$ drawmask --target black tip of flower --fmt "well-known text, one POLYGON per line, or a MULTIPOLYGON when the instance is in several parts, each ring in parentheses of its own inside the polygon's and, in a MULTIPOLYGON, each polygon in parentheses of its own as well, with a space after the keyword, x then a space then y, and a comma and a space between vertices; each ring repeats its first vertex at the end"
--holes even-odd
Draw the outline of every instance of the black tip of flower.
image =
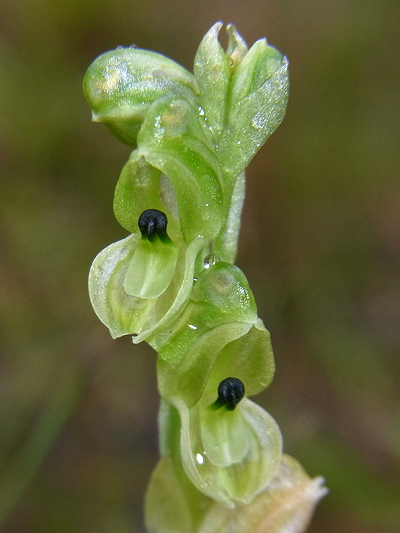
POLYGON ((245 393, 245 388, 243 383, 237 378, 230 377, 225 379, 219 384, 218 389, 218 398, 215 403, 215 407, 219 407, 224 406, 229 410, 234 410, 236 406, 242 399, 245 393))
POLYGON ((164 212, 154 209, 148 209, 143 212, 140 216, 138 222, 139 228, 143 236, 148 238, 151 242, 157 235, 162 239, 168 238, 167 231, 167 218, 164 212))

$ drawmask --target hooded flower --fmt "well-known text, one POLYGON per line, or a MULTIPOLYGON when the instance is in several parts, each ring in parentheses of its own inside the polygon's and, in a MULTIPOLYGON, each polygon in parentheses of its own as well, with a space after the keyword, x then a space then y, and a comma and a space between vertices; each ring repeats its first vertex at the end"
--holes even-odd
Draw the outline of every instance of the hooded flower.
POLYGON ((151 242, 138 232, 133 234, 122 240, 112 244, 98 254, 91 267, 89 275, 89 293, 92 305, 100 320, 108 327, 113 338, 131 334, 135 343, 141 342, 175 317, 187 300, 193 284, 194 270, 197 255, 207 243, 202 237, 198 237, 187 247, 179 235, 165 242, 158 238, 151 242))

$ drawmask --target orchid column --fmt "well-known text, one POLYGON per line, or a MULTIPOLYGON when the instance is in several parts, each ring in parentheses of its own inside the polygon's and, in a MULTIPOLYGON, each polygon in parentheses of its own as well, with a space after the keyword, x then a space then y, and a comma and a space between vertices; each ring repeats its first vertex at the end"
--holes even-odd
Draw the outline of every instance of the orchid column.
POLYGON ((114 338, 130 333, 135 344, 145 340, 158 352, 157 374, 161 403, 159 422, 161 460, 152 477, 146 499, 146 522, 150 533, 303 532, 319 499, 325 492, 321 477, 311 481, 295 460, 283 455, 281 434, 274 418, 248 398, 269 386, 275 369, 269 334, 258 317, 254 299, 245 276, 234 264, 245 188, 244 170, 256 152, 283 119, 288 97, 288 60, 262 38, 249 49, 232 24, 227 26, 228 46, 225 52, 217 40, 222 24, 217 22, 204 37, 195 56, 194 75, 163 55, 135 48, 119 48, 101 55, 89 68, 84 81, 85 94, 93 110, 93 120, 105 123, 111 132, 134 149, 117 182, 113 207, 118 222, 131 233, 128 237, 107 247, 94 259, 89 278, 90 298, 95 311, 114 338))

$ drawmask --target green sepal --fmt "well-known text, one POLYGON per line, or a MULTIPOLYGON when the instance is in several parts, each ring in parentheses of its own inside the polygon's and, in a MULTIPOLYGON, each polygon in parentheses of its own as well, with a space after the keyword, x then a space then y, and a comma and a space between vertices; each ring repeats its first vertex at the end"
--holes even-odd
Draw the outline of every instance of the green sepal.
POLYGON ((209 397, 205 396, 201 401, 189 410, 182 398, 173 398, 171 402, 179 412, 181 423, 181 436, 180 447, 182 463, 186 473, 197 489, 215 500, 232 507, 238 502, 248 503, 259 492, 265 488, 278 469, 282 451, 282 439, 278 426, 272 417, 258 405, 245 398, 237 406, 234 411, 215 410, 213 413, 217 420, 210 426, 208 417, 203 415, 203 410, 208 408, 209 397), (212 431, 218 421, 225 426, 224 430, 215 436, 215 446, 222 445, 222 437, 227 434, 235 440, 223 442, 223 448, 217 452, 212 446, 212 431), (228 424, 233 424, 231 431, 228 424), (203 435, 207 435, 204 443, 203 435), (237 423, 240 417, 241 424, 237 423))
POLYGON ((196 53, 193 70, 200 90, 200 106, 201 104, 200 116, 205 127, 211 135, 214 143, 218 144, 219 137, 224 127, 229 86, 231 75, 231 70, 228 58, 218 40, 218 35, 222 26, 222 22, 217 22, 210 29, 203 38, 196 53))
POLYGON ((261 39, 254 44, 243 59, 232 76, 226 123, 219 142, 218 155, 222 165, 235 177, 243 171, 261 146, 280 124, 285 114, 288 98, 289 83, 288 78, 288 61, 279 51, 268 45, 266 39, 261 39))
POLYGON ((165 242, 157 236, 150 242, 148 238, 142 237, 138 243, 134 253, 127 269, 123 285, 126 293, 131 296, 146 299, 156 299, 167 289, 171 282, 175 272, 179 251, 178 247, 169 239, 165 242))
POLYGON ((224 533, 228 532, 243 533, 253 532, 284 533, 303 533, 308 527, 315 507, 320 499, 326 495, 327 489, 322 486, 324 481, 320 476, 312 480, 295 459, 287 455, 282 455, 281 463, 276 473, 264 490, 257 495, 253 500, 246 505, 238 503, 233 510, 215 501, 206 513, 202 524, 196 533, 224 533))
MULTIPOLYGON (((223 222, 223 191, 221 171, 218 159, 197 118, 197 112, 184 97, 165 97, 157 100, 148 111, 138 137, 138 149, 133 152, 122 172, 116 188, 114 200, 114 211, 118 221, 129 231, 136 231, 138 218, 143 210, 149 208, 160 209, 173 217, 179 215, 180 227, 187 244, 200 234, 210 241, 216 237, 223 222), (165 205, 165 197, 161 193, 160 179, 164 174, 173 187, 178 213, 172 213, 170 205, 165 205)), ((171 193, 168 198, 171 204, 171 193)))
POLYGON ((104 122, 114 135, 127 144, 135 146, 137 135, 146 114, 153 101, 167 94, 182 95, 193 103, 196 107, 199 105, 197 84, 194 76, 180 65, 163 55, 150 51, 130 47, 120 48, 104 53, 95 60, 88 69, 84 78, 83 86, 85 95, 93 111, 93 120, 97 122, 104 122))
MULTIPOLYGON (((168 285, 159 296, 152 299, 129 295, 125 288, 125 283, 128 277, 135 275, 134 269, 129 270, 138 247, 138 243, 142 242, 140 234, 133 234, 122 240, 112 244, 99 253, 93 262, 89 275, 89 293, 92 305, 99 319, 108 327, 113 338, 129 334, 136 335, 132 338, 134 343, 141 342, 160 328, 165 327, 174 319, 188 299, 193 283, 194 271, 197 255, 208 243, 203 239, 199 237, 188 246, 181 240, 177 239, 173 242, 178 251, 178 258, 174 257, 175 251, 169 258, 171 264, 165 268, 161 268, 154 273, 155 279, 151 280, 154 287, 163 288, 170 280, 168 285), (171 279, 172 265, 176 265, 171 279)), ((147 258, 142 255, 144 261, 154 270, 154 258, 151 248, 147 258)), ((145 264, 140 268, 139 277, 142 281, 147 278, 143 275, 145 264)))
POLYGON ((157 365, 159 392, 165 398, 180 396, 190 408, 202 397, 205 387, 215 395, 219 381, 233 374, 244 383, 248 395, 255 394, 264 389, 271 381, 274 370, 273 355, 268 332, 258 318, 255 303, 246 278, 239 268, 231 264, 220 262, 202 272, 192 291, 191 299, 174 327, 152 337, 148 341, 159 353, 157 365))

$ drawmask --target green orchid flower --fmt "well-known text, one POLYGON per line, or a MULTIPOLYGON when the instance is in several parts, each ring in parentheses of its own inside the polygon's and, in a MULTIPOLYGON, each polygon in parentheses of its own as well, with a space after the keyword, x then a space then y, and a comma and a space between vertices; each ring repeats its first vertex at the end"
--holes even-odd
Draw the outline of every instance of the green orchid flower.
POLYGON ((215 412, 210 401, 210 396, 206 395, 197 405, 189 409, 181 399, 173 398, 173 405, 179 412, 181 423, 181 434, 180 449, 182 464, 187 475, 198 490, 215 500, 232 507, 238 502, 248 502, 269 483, 280 464, 282 445, 282 438, 277 424, 269 414, 255 403, 244 398, 234 410, 229 410, 224 406, 215 412))
POLYGON ((147 241, 138 232, 107 247, 94 260, 89 273, 89 294, 93 308, 101 321, 108 327, 113 338, 129 334, 134 335, 133 342, 138 343, 147 338, 159 328, 168 325, 185 304, 189 296, 193 283, 194 272, 197 256, 207 243, 202 237, 198 237, 187 247, 182 238, 174 237, 168 243, 157 239, 152 242, 147 241))

